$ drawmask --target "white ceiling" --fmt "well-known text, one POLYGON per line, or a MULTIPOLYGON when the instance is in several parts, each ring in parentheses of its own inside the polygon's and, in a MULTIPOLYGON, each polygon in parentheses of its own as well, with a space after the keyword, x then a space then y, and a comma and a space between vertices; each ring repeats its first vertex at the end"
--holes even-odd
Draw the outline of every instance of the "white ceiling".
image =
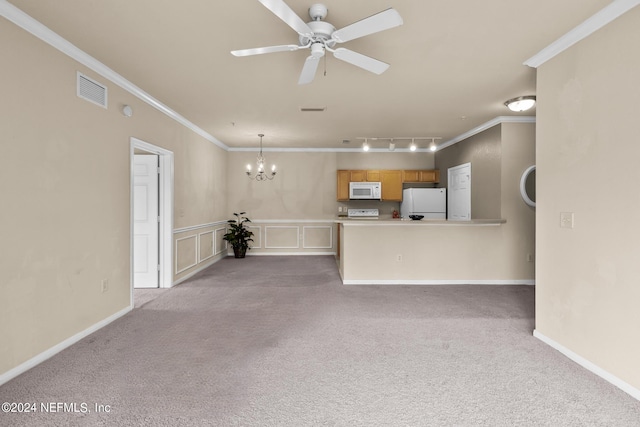
MULTIPOLYGON (((296 83, 309 50, 237 58, 229 54, 230 50, 285 44, 297 44, 297 34, 256 0, 134 0, 8 0, 10 2, 230 147, 255 147, 259 141, 257 134, 264 133, 264 147, 358 148, 357 137, 435 136, 447 141, 498 116, 533 114, 510 112, 502 103, 512 97, 535 94, 535 70, 522 63, 611 2, 607 0, 324 0, 330 12, 325 20, 339 28, 393 6, 402 16, 405 25, 340 45, 391 64, 390 69, 378 76, 328 56, 319 69, 313 84, 300 86, 296 83), (300 107, 326 107, 326 112, 300 112, 300 107)), ((311 0, 286 0, 293 10, 307 22, 311 0)), ((384 148, 388 142, 373 142, 373 147, 384 148)))

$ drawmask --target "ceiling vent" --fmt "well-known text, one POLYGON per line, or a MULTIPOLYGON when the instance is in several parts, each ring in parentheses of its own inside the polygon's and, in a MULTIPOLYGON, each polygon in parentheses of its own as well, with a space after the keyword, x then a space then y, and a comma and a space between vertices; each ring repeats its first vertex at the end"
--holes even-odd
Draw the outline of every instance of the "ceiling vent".
POLYGON ((93 80, 79 72, 77 74, 77 96, 107 109, 107 87, 93 80))
POLYGON ((326 109, 326 107, 300 107, 300 111, 303 112, 324 112, 326 109))

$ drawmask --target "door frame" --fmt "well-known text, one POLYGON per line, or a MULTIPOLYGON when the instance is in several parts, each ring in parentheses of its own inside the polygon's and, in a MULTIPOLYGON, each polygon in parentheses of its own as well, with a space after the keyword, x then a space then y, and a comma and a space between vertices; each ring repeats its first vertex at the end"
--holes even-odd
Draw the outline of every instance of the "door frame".
POLYGON ((173 245, 173 216, 174 194, 174 156, 173 152, 133 137, 130 137, 130 274, 131 304, 133 308, 133 291, 134 287, 133 262, 133 235, 134 215, 133 211, 134 157, 135 149, 140 149, 159 156, 159 208, 158 213, 160 218, 159 223, 159 256, 158 260, 160 268, 159 275, 159 288, 169 288, 173 286, 172 275, 173 245))

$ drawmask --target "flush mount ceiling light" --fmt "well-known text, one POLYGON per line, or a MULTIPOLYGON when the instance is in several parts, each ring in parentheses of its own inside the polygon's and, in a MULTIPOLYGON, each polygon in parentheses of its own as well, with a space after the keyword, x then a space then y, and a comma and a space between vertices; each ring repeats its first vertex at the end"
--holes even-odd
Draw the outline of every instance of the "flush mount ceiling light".
POLYGON ((536 96, 522 96, 518 97, 509 100, 504 103, 509 109, 515 112, 520 112, 528 110, 534 106, 536 102, 536 96))
POLYGON ((265 159, 263 155, 262 146, 262 140, 265 134, 257 134, 260 138, 260 151, 256 161, 257 165, 257 169, 256 173, 252 175, 252 168, 250 164, 247 164, 247 168, 246 173, 249 178, 258 181, 271 180, 275 177, 276 173, 276 165, 272 165, 270 174, 265 172, 265 159))

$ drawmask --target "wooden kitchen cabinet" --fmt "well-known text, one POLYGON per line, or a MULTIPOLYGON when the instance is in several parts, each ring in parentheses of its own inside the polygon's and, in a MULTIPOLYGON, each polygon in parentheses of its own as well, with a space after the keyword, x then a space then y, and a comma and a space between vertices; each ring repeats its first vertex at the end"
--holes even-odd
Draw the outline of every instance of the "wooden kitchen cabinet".
POLYGON ((346 170, 337 170, 337 201, 349 201, 349 184, 351 176, 350 171, 346 170))
POLYGON ((369 182, 381 182, 381 172, 378 170, 367 170, 366 180, 369 182))
POLYGON ((402 201, 402 195, 403 183, 439 183, 439 170, 337 170, 337 201, 349 201, 349 182, 382 182, 382 201, 402 201))
POLYGON ((420 181, 418 182, 425 182, 438 183, 439 181, 439 170, 422 170, 419 177, 420 181))
POLYGON ((439 170, 402 170, 403 182, 408 183, 439 183, 439 170))
POLYGON ((350 181, 353 182, 366 182, 367 180, 367 170, 351 170, 350 173, 350 181))
POLYGON ((401 170, 384 170, 380 172, 380 181, 382 184, 382 188, 381 201, 402 201, 402 195, 403 191, 402 182, 403 175, 401 170))

